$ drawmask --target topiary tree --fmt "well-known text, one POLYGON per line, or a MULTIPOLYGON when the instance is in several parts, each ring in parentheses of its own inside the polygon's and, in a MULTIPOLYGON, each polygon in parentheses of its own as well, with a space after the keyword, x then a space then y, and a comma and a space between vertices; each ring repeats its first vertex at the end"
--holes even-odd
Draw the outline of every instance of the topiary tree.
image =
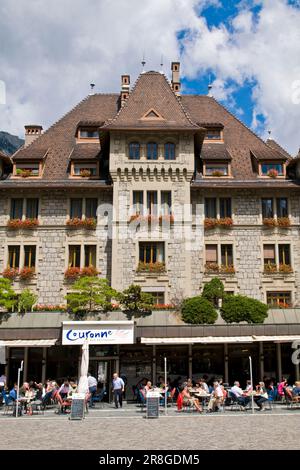
POLYGON ((200 296, 196 296, 196 297, 185 299, 183 303, 181 311, 182 319, 185 323, 196 324, 214 324, 217 319, 218 315, 213 305, 207 299, 200 296))
POLYGON ((67 303, 67 307, 69 312, 75 315, 75 317, 84 317, 86 314, 98 311, 106 312, 111 309, 111 299, 117 297, 118 293, 113 288, 109 286, 107 279, 101 279, 97 277, 82 277, 76 281, 72 287, 73 292, 66 295, 67 303))
POLYGON ((223 299, 224 295, 224 286, 222 282, 219 278, 215 277, 216 278, 211 279, 211 281, 205 284, 203 289, 202 296, 202 297, 207 299, 208 300, 214 305, 218 307, 220 298, 221 299, 223 299))
POLYGON ((221 317, 228 323, 238 323, 244 321, 251 323, 263 323, 267 316, 268 306, 265 304, 255 299, 240 295, 225 295, 221 309, 221 317))
POLYGON ((17 302, 17 296, 15 292, 12 287, 12 282, 10 279, 4 278, 0 278, 0 306, 4 307, 5 310, 9 311, 13 311, 15 306, 17 302))
POLYGON ((20 313, 24 313, 32 311, 33 307, 37 301, 39 297, 35 294, 29 289, 24 289, 20 295, 18 297, 18 310, 20 313))
POLYGON ((139 317, 146 316, 151 314, 154 302, 153 295, 149 294, 142 291, 140 286, 132 284, 128 288, 118 295, 118 299, 120 303, 122 309, 129 319, 131 319, 134 317, 139 317))

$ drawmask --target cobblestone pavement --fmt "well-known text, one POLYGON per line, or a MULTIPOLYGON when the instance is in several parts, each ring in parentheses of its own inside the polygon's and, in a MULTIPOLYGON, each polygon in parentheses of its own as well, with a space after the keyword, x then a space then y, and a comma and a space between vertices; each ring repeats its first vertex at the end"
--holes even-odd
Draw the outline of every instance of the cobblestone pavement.
POLYGON ((129 450, 134 449, 147 450, 156 450, 171 449, 180 450, 205 449, 209 450, 220 449, 300 449, 300 410, 292 410, 282 409, 257 413, 253 415, 248 411, 247 413, 231 412, 199 415, 194 413, 176 413, 175 409, 168 410, 168 416, 162 416, 158 419, 145 419, 143 413, 132 406, 118 410, 110 408, 99 410, 94 410, 82 421, 70 421, 66 415, 59 416, 54 414, 53 410, 47 411, 45 415, 25 416, 18 418, 0 415, 1 431, 0 449, 72 449, 105 450, 112 449, 129 450))

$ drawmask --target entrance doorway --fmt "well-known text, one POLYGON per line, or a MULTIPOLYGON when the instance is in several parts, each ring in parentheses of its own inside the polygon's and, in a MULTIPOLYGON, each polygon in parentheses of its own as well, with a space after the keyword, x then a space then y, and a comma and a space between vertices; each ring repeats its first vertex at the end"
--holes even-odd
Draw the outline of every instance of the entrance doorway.
POLYGON ((89 365, 89 372, 98 380, 97 394, 105 391, 106 392, 104 396, 103 401, 110 402, 112 401, 112 378, 113 374, 116 370, 116 359, 98 359, 90 358, 89 365))

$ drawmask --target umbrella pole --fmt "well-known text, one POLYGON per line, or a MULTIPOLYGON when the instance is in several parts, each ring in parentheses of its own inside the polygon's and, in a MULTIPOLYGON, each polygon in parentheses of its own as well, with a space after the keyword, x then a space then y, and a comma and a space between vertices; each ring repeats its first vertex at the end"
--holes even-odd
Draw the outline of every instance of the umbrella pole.
POLYGON ((167 359, 165 356, 164 361, 164 367, 165 383, 165 415, 167 415, 167 390, 168 392, 167 387, 167 359))
POLYGON ((253 357, 249 356, 250 373, 250 378, 252 391, 251 395, 252 409, 252 414, 254 414, 254 397, 253 393, 254 393, 253 381, 252 364, 252 358, 253 357))

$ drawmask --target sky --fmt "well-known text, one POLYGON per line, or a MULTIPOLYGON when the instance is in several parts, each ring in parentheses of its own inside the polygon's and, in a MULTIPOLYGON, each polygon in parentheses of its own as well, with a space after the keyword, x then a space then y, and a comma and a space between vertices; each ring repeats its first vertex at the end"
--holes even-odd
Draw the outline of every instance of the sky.
POLYGON ((212 95, 265 140, 268 133, 293 155, 298 153, 300 143, 300 0, 149 0, 145 2, 138 0, 50 0, 0 0, 0 129, 23 137, 25 124, 42 124, 45 130, 90 93, 89 83, 95 83, 95 93, 120 92, 120 74, 129 73, 133 84, 142 70, 141 62, 144 54, 146 63, 145 70, 162 70, 170 79, 170 65, 173 60, 181 61, 182 93, 207 94, 209 82, 213 85, 212 95))

